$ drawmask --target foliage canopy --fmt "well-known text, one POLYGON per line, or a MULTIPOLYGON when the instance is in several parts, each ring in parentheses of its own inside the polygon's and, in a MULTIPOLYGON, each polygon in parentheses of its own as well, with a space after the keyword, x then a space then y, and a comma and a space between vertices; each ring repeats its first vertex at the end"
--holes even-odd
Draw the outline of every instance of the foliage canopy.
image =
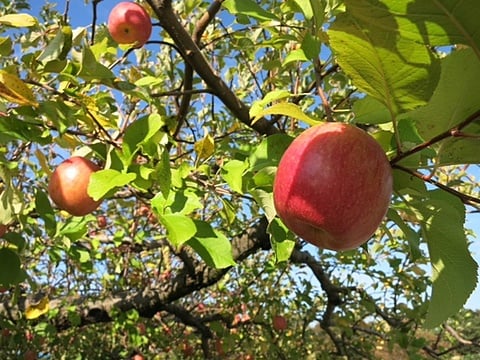
POLYGON ((151 359, 202 358, 297 358, 326 359, 338 356, 349 358, 419 358, 479 354, 479 313, 461 309, 477 284, 477 265, 470 252, 474 233, 465 227, 466 215, 475 216, 480 206, 478 174, 480 125, 480 33, 478 29, 479 2, 475 0, 402 1, 386 0, 184 0, 147 0, 142 3, 153 17, 154 29, 149 43, 138 50, 115 44, 103 23, 115 0, 58 3, 0 0, 0 224, 9 225, 0 248, 0 357, 13 359, 32 349, 40 358, 71 359, 126 359, 138 352, 151 359), (394 194, 386 219, 373 238, 359 250, 337 253, 319 250, 294 237, 276 216, 272 200, 272 184, 279 159, 295 136, 321 121, 350 122, 368 131, 385 148, 394 172, 394 194), (93 176, 88 191, 94 199, 104 199, 99 211, 83 217, 74 217, 54 207, 47 196, 48 179, 56 165, 73 154, 90 158, 104 168, 93 176), (286 331, 273 328, 272 317, 281 314, 289 320, 286 331))

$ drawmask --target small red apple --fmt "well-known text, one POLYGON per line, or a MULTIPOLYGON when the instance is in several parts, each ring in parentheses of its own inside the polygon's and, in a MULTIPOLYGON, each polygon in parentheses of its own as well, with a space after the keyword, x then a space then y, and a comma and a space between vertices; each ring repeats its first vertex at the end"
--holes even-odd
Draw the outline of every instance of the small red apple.
POLYGON ((130 359, 135 360, 145 360, 145 357, 143 355, 139 354, 136 354, 130 359))
POLYGON ((48 188, 49 196, 57 206, 75 216, 83 216, 92 212, 100 205, 101 200, 95 201, 87 193, 88 186, 91 174, 99 170, 101 168, 89 160, 79 156, 75 156, 66 160, 59 165, 52 174, 48 188))
POLYGON ((381 146, 366 132, 352 125, 340 123, 327 123, 309 128, 296 138, 287 149, 280 161, 274 183, 273 193, 275 207, 280 218, 289 229, 303 239, 321 248, 340 251, 356 248, 368 240, 379 226, 387 211, 391 198, 393 181, 390 164, 381 146))
POLYGON ((7 226, 2 224, 0 224, 0 237, 1 237, 5 234, 7 230, 7 226))
POLYGON ((33 333, 31 331, 27 330, 25 334, 25 339, 29 342, 33 341, 34 337, 33 333))
POLYGON ((215 341, 215 348, 218 355, 221 356, 225 355, 225 352, 223 344, 223 340, 217 338, 215 341))
POLYGON ((182 352, 185 358, 186 357, 191 357, 194 353, 194 348, 187 342, 189 341, 184 341, 182 344, 182 352))
POLYGON ((283 331, 287 329, 288 325, 287 326, 287 321, 285 317, 281 315, 274 315, 273 318, 272 322, 273 324, 273 328, 277 331, 283 331))
POLYGON ((97 224, 99 228, 105 228, 107 225, 107 220, 106 216, 102 215, 99 215, 97 218, 97 224))
POLYGON ((143 323, 138 323, 137 326, 138 331, 140 335, 144 335, 146 332, 146 325, 143 323))
POLYGON ((37 357, 36 353, 32 350, 27 350, 24 354, 24 360, 36 360, 37 358, 37 357))
POLYGON ((150 17, 144 8, 139 4, 131 2, 120 2, 110 12, 108 19, 108 29, 113 39, 120 44, 133 44, 137 47, 141 47, 147 42, 150 37, 152 29, 152 25, 150 17))

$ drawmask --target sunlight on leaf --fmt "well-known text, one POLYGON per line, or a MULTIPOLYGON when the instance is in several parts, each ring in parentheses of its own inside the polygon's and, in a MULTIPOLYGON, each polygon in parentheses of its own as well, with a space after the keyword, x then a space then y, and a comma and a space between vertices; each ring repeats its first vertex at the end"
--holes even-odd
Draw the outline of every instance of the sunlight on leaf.
POLYGON ((36 25, 38 20, 34 17, 28 14, 8 14, 6 15, 0 16, 0 24, 13 27, 31 27, 36 25))
POLYGON ((25 313, 25 318, 29 320, 35 319, 48 312, 50 307, 49 305, 49 301, 48 297, 44 297, 44 298, 39 301, 39 302, 35 304, 31 304, 26 308, 25 313))
POLYGON ((280 102, 282 103, 277 103, 260 111, 256 112, 256 113, 253 119, 253 124, 261 118, 267 115, 282 115, 286 116, 302 121, 311 126, 316 125, 321 123, 322 121, 319 119, 314 118, 308 115, 297 105, 292 103, 286 102, 280 102))
POLYGON ((464 228, 465 214, 465 208, 459 199, 445 192, 439 190, 429 192, 430 198, 418 206, 425 219, 421 223, 423 235, 428 244, 429 251, 432 268, 432 293, 425 323, 426 327, 432 328, 441 324, 461 309, 477 285, 477 276, 478 265, 473 258, 469 250, 464 228))
POLYGON ((20 79, 15 75, 11 74, 4 70, 0 70, 0 96, 4 97, 7 100, 20 105, 26 105, 39 106, 35 99, 32 90, 20 79))

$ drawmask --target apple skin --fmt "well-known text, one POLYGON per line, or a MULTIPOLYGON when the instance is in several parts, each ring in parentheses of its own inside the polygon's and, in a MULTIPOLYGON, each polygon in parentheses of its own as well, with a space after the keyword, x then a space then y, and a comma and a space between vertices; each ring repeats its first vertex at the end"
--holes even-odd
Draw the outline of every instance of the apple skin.
POLYGON ((309 128, 297 137, 288 148, 280 160, 275 178, 273 191, 275 208, 280 218, 289 229, 304 240, 321 248, 339 251, 354 249, 366 242, 373 234, 383 220, 391 199, 393 178, 390 164, 381 146, 366 132, 352 125, 340 123, 326 123, 309 128))
POLYGON ((286 330, 288 326, 287 321, 285 317, 281 315, 275 315, 273 318, 272 322, 273 324, 273 328, 278 331, 282 331, 286 330))
POLYGON ((105 215, 99 215, 97 218, 97 226, 100 228, 105 228, 107 225, 107 219, 105 215))
POLYGON ((36 353, 32 350, 27 350, 24 354, 24 360, 36 360, 37 358, 37 357, 36 353))
POLYGON ((56 168, 51 177, 48 188, 48 192, 50 197, 57 206, 62 209, 75 216, 84 216, 94 211, 100 204, 103 200, 94 201, 88 194, 87 190, 91 174, 99 170, 101 168, 89 160, 79 156, 73 156, 63 162, 56 168))
POLYGON ((112 38, 119 44, 134 44, 138 48, 143 46, 149 40, 152 30, 152 25, 150 17, 146 11, 141 5, 131 2, 120 2, 110 12, 108 19, 108 29, 112 38))

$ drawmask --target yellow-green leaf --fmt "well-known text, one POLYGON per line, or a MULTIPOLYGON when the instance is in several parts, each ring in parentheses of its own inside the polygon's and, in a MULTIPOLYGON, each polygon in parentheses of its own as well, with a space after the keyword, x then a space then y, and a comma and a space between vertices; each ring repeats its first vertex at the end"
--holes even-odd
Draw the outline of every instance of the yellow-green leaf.
POLYGON ((304 113, 300 107, 295 104, 287 102, 280 102, 262 110, 263 111, 258 111, 253 119, 253 123, 254 122, 267 115, 283 115, 300 120, 312 126, 321 123, 321 121, 310 116, 304 113))
POLYGON ((27 320, 35 319, 48 312, 49 310, 49 301, 48 297, 45 297, 38 302, 39 303, 28 305, 25 311, 25 316, 27 320))
POLYGON ((197 163, 202 160, 204 160, 212 156, 215 150, 214 145, 214 140, 212 136, 210 134, 206 133, 203 139, 200 140, 195 143, 194 148, 194 149, 197 154, 197 163))
POLYGON ((34 26, 38 23, 37 22, 36 18, 28 14, 6 14, 8 15, 1 16, 0 19, 0 24, 1 24, 13 27, 30 27, 34 26))
POLYGON ((0 70, 0 96, 11 102, 21 105, 27 105, 38 106, 38 104, 35 100, 32 90, 19 78, 15 75, 9 73, 3 70, 0 70))

